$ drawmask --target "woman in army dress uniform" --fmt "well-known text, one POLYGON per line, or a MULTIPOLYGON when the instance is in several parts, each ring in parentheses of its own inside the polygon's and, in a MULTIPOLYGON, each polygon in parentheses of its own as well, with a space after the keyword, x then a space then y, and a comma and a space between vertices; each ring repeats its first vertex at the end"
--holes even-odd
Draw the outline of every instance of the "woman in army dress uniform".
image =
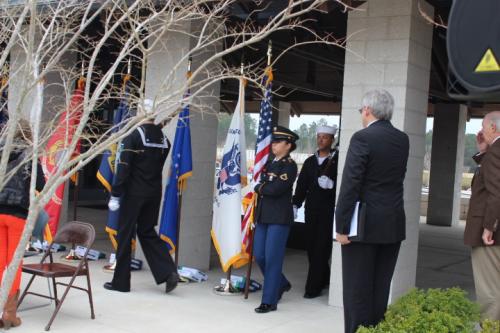
POLYGON ((261 305, 254 310, 258 313, 265 313, 276 310, 278 302, 284 292, 290 290, 291 285, 282 272, 287 239, 294 216, 292 202, 292 195, 293 185, 297 175, 297 165, 289 155, 296 147, 295 142, 298 138, 297 134, 284 127, 278 126, 273 129, 271 150, 275 158, 267 162, 259 182, 254 188, 258 196, 255 218, 257 223, 254 238, 254 256, 264 276, 264 284, 261 305))

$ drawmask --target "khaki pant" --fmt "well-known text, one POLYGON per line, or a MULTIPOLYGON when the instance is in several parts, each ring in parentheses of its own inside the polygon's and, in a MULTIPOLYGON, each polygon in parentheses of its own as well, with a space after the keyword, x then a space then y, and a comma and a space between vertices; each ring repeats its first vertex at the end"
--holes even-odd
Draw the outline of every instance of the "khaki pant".
POLYGON ((484 246, 480 247, 474 247, 472 250, 472 264, 477 300, 481 307, 481 312, 484 319, 500 320, 500 246, 484 246))

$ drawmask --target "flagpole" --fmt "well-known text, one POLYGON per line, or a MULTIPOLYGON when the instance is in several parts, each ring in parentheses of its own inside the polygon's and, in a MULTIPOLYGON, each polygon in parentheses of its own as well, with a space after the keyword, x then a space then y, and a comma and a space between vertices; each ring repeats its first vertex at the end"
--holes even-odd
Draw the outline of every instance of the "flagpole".
POLYGON ((246 279, 245 287, 244 292, 244 299, 248 299, 249 287, 251 279, 251 275, 253 259, 253 251, 254 231, 254 227, 253 229, 251 224, 250 227, 250 237, 249 252, 250 254, 249 259, 249 263, 247 268, 246 279))
MULTIPOLYGON (((235 296, 240 294, 241 292, 233 286, 231 280, 232 268, 233 264, 228 267, 226 278, 226 282, 222 285, 215 286, 213 290, 217 295, 226 296, 235 296)), ((244 61, 242 56, 241 64, 240 68, 240 90, 241 84, 245 85, 244 72, 244 61)), ((241 119, 244 117, 243 108, 240 104, 240 110, 235 110, 235 113, 239 111, 241 119)), ((241 89, 240 91, 238 99, 239 102, 244 105, 245 102, 244 97, 241 101, 241 89)), ((245 153, 246 155, 246 147, 243 147, 245 153)), ((241 223, 241 216, 240 218, 240 225, 241 223)), ((243 167, 246 168, 246 165, 243 167)))
MULTIPOLYGON (((174 258, 175 266, 178 270, 179 260, 180 237, 180 224, 181 220, 182 202, 183 198, 184 182, 186 180, 182 180, 180 186, 178 186, 178 200, 176 228, 176 238, 175 253, 174 258)), ((190 57, 189 56, 188 63, 188 67, 186 76, 189 81, 191 74, 192 58, 190 57)), ((189 86, 188 89, 189 91, 189 86)))
MULTIPOLYGON (((79 171, 78 169, 74 175, 74 183, 75 187, 74 188, 73 199, 74 203, 73 212, 73 221, 77 221, 77 206, 79 198, 79 186, 80 188, 79 179, 79 171)), ((82 58, 81 74, 80 78, 84 78, 85 70, 84 63, 84 59, 82 58)), ((78 145, 78 150, 80 150, 80 148, 78 145)), ((77 87, 79 83, 80 82, 77 82, 77 87)), ((80 153, 80 151, 77 152, 80 153)))
POLYGON ((79 171, 76 171, 75 176, 75 184, 73 196, 74 205, 73 210, 73 221, 76 221, 77 219, 77 205, 79 198, 79 186, 80 188, 79 179, 79 171))
POLYGON ((180 226, 181 216, 182 206, 183 190, 182 188, 184 180, 182 182, 181 188, 178 192, 178 197, 177 220, 176 237, 177 243, 175 247, 175 255, 174 257, 175 267, 178 268, 179 261, 178 259, 179 255, 180 239, 180 226))
MULTIPOLYGON (((251 223, 249 227, 250 229, 250 234, 249 253, 250 251, 249 261, 247 269, 246 280, 244 292, 244 299, 248 299, 249 287, 251 279, 252 266, 253 262, 253 252, 254 232, 255 226, 253 225, 253 221, 251 221, 251 223)), ((268 44, 267 55, 267 66, 269 67, 271 66, 272 54, 272 40, 269 40, 268 44)), ((253 204, 257 203, 256 202, 255 200, 253 204)), ((255 192, 254 195, 256 195, 255 192)))

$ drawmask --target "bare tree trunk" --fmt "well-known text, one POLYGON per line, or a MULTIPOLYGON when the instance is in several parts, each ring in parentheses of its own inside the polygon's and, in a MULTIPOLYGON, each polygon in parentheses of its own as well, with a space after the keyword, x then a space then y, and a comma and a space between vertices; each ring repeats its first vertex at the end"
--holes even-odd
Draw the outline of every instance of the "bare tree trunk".
MULTIPOLYGON (((27 59, 17 68, 10 68, 9 82, 24 82, 16 92, 19 102, 14 109, 9 109, 9 120, 0 133, 1 156, 0 161, 0 191, 17 169, 7 173, 7 164, 12 150, 21 148, 29 152, 24 163, 31 163, 32 170, 36 170, 38 159, 52 157, 46 151, 47 142, 59 126, 57 121, 68 105, 61 105, 47 122, 42 121, 44 78, 50 73, 58 73, 62 81, 57 84, 65 94, 68 102, 75 82, 81 74, 81 64, 65 67, 61 65, 63 57, 71 52, 85 60, 84 72, 85 82, 81 119, 75 128, 66 127, 66 144, 58 153, 57 171, 46 175, 46 187, 35 197, 36 171, 31 174, 30 207, 23 234, 12 260, 6 270, 0 288, 0 308, 4 305, 30 236, 38 213, 47 203, 60 185, 67 181, 71 174, 88 164, 112 144, 119 141, 149 119, 159 119, 168 122, 176 117, 182 103, 190 103, 197 112, 211 112, 194 103, 201 96, 210 95, 209 87, 222 80, 239 78, 240 70, 225 63, 222 57, 268 39, 275 31, 300 29, 311 34, 309 41, 292 45, 285 52, 296 46, 313 43, 338 44, 331 36, 322 37, 308 27, 306 14, 321 7, 328 0, 289 0, 288 5, 262 25, 258 26, 250 21, 231 25, 228 10, 237 0, 188 0, 131 0, 127 1, 105 0, 66 0, 44 3, 34 0, 30 0, 18 5, 10 5, 0 2, 0 45, 5 45, 0 56, 0 68, 7 64, 15 48, 27 59), (115 133, 110 129, 102 135, 94 129, 101 126, 94 118, 95 111, 105 102, 120 97, 120 87, 113 86, 113 78, 120 73, 129 59, 142 66, 142 76, 135 88, 137 92, 132 99, 132 106, 142 102, 145 82, 145 64, 163 35, 180 32, 187 34, 195 41, 160 84, 160 88, 154 99, 154 112, 147 116, 138 116, 127 119, 115 133), (176 72, 185 71, 184 64, 189 57, 196 58, 203 50, 224 43, 225 48, 200 61, 197 68, 193 68, 191 77, 182 84, 176 81, 176 72), (14 147, 14 137, 21 118, 30 118, 33 136, 25 147, 14 147), (110 43, 119 47, 107 70, 99 69, 96 62, 100 54, 110 43), (104 29, 94 36, 89 36, 87 29, 95 20, 100 20, 104 29), (72 154, 80 141, 86 142, 92 148, 76 156, 72 154), (192 24, 192 31, 182 31, 187 21, 203 24, 192 24), (84 40, 90 47, 83 51, 77 44, 84 40), (187 87, 191 87, 191 95, 183 100, 187 87), (28 114, 23 113, 28 108, 28 114)), ((246 80, 258 86, 264 73, 261 63, 248 63, 245 67, 246 80)), ((266 1, 254 1, 260 10, 266 5, 266 1)))

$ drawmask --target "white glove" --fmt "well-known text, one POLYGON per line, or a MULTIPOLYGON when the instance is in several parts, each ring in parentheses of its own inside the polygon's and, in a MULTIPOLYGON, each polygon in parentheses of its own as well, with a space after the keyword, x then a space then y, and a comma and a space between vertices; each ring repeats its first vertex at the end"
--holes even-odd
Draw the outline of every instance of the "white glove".
POLYGON ((250 185, 252 190, 253 192, 255 188, 255 187, 259 185, 260 185, 260 179, 256 181, 252 180, 250 185))
POLYGON ((110 211, 117 211, 120 207, 120 198, 118 197, 111 196, 111 197, 108 203, 108 207, 110 211))
POLYGON ((298 211, 298 207, 295 205, 293 205, 294 220, 298 219, 297 218, 298 211))
POLYGON ((318 183, 321 188, 326 189, 333 189, 334 185, 334 181, 330 178, 324 175, 318 178, 318 183))

